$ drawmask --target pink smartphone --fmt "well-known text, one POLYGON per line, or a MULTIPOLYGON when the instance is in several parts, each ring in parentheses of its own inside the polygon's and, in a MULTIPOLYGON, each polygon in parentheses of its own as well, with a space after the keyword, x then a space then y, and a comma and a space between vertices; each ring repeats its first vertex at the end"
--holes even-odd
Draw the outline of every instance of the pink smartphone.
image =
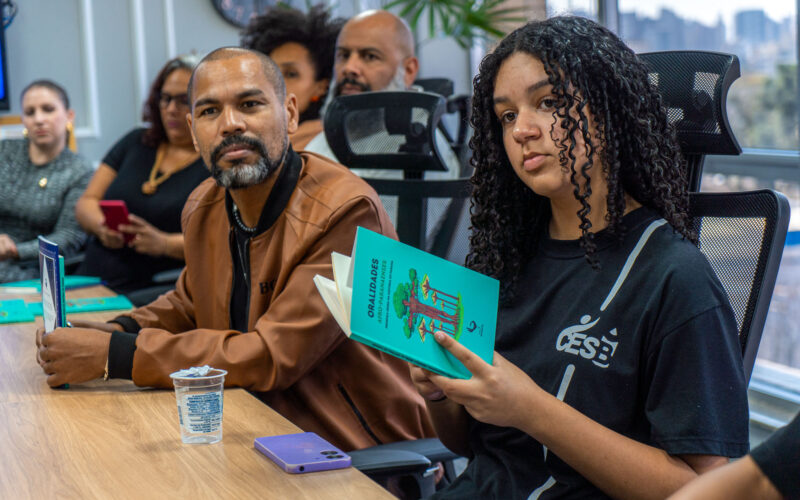
MULTIPOLYGON (((103 212, 105 219, 105 225, 112 230, 119 231, 118 227, 121 224, 129 224, 129 213, 126 204, 123 200, 101 200, 99 203, 101 211, 103 212)), ((127 233, 123 233, 126 245, 136 236, 133 234, 127 233)))
POLYGON ((326 470, 345 468, 351 466, 351 458, 346 454, 313 432, 300 433, 256 438, 254 442, 254 447, 272 460, 287 473, 303 473, 326 470))

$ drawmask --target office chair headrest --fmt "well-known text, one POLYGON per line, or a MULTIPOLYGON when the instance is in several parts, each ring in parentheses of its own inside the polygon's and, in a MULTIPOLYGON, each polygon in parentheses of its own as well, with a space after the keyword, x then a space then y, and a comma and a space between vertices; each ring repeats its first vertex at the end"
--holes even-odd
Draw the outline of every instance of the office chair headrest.
POLYGON ((445 110, 445 99, 439 94, 412 91, 390 92, 379 91, 339 97, 332 101, 325 113, 324 122, 325 135, 331 149, 341 163, 351 168, 388 169, 419 173, 427 170, 440 171, 447 170, 435 137, 436 128, 445 110))
POLYGON ((726 107, 727 92, 732 83, 740 76, 739 60, 736 55, 707 51, 663 51, 637 55, 651 68, 650 80, 658 89, 668 113, 669 121, 675 126, 680 147, 684 154, 712 154, 737 155, 741 153, 741 149, 728 123, 726 107))
POLYGON ((423 91, 435 93, 439 94, 447 98, 454 94, 454 82, 448 78, 421 78, 414 81, 414 85, 420 87, 423 91))

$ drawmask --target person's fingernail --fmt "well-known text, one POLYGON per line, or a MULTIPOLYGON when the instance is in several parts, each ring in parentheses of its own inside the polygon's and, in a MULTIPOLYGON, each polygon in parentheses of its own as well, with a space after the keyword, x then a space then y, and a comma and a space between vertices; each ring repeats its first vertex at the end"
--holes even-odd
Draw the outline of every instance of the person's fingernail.
POLYGON ((428 395, 426 399, 433 401, 442 399, 445 395, 444 395, 443 391, 438 391, 436 392, 428 395))
POLYGON ((440 331, 436 331, 434 334, 434 336, 437 342, 441 342, 444 340, 445 336, 445 334, 440 331))

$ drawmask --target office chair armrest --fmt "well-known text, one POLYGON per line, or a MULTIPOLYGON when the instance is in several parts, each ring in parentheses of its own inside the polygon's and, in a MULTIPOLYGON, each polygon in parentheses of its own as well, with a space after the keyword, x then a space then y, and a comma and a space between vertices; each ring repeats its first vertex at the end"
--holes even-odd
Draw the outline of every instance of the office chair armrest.
POLYGON ((427 471, 431 466, 431 460, 418 453, 400 449, 383 449, 384 445, 379 445, 370 448, 348 452, 352 459, 352 465, 361 472, 370 476, 390 476, 406 474, 421 474, 427 471))
POLYGON ((152 282, 156 284, 164 284, 175 283, 183 269, 182 267, 177 269, 172 269, 160 272, 155 274, 152 278, 152 282))
POLYGON ((452 460, 460 457, 460 455, 454 453, 443 445, 439 439, 434 438, 421 439, 402 441, 375 446, 367 449, 372 450, 378 449, 383 450, 392 450, 413 452, 422 455, 427 458, 432 462, 442 462, 452 460))
POLYGON ((81 252, 79 253, 72 254, 64 257, 64 261, 65 275, 74 274, 78 268, 85 258, 85 253, 81 252))
POLYGON ((446 113, 462 113, 466 114, 469 109, 471 102, 471 96, 467 94, 459 94, 448 97, 446 103, 446 113))

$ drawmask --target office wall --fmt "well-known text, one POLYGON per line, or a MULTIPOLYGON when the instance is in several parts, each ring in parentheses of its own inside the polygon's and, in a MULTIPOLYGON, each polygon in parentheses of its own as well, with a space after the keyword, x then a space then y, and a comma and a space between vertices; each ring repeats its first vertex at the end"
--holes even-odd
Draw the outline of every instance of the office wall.
POLYGON ((140 121, 141 104, 148 91, 149 84, 165 61, 173 55, 191 51, 204 52, 222 45, 238 44, 238 31, 217 15, 209 1, 185 0, 17 0, 18 14, 5 33, 8 50, 7 59, 10 89, 13 99, 11 114, 20 114, 18 94, 27 82, 44 77, 56 80, 67 88, 76 114, 76 132, 81 153, 93 161, 99 161, 113 142, 140 121))
MULTIPOLYGON (((10 114, 20 114, 19 93, 28 82, 40 78, 49 78, 65 85, 76 113, 76 133, 81 154, 97 164, 113 142, 141 121, 141 105, 148 92, 150 83, 166 60, 178 54, 192 52, 204 53, 221 46, 238 44, 238 29, 224 21, 217 13, 209 0, 17 0, 18 14, 5 33, 8 50, 7 61, 12 102, 10 114)), ((447 76, 456 80, 456 92, 469 92, 469 55, 450 40, 420 40, 421 76, 447 76)), ((356 0, 336 1, 334 13, 349 17, 360 8, 372 7, 356 0)))

